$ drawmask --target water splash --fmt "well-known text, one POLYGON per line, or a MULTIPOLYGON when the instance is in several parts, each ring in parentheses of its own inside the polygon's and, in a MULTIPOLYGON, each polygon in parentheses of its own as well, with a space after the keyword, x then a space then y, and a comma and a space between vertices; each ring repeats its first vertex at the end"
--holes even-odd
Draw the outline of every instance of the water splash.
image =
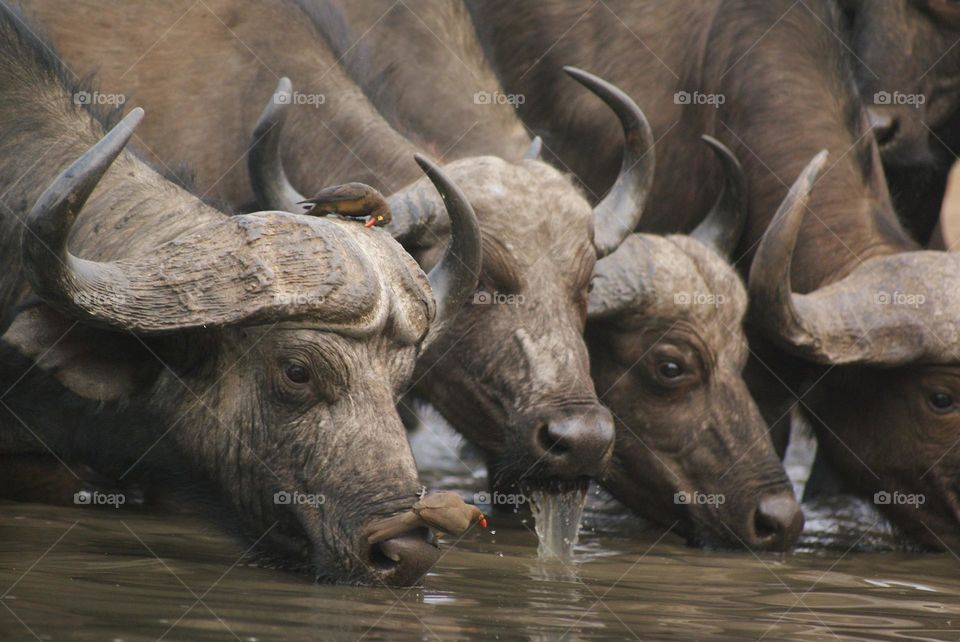
POLYGON ((535 528, 539 539, 538 554, 541 560, 553 559, 572 560, 574 548, 578 539, 581 519, 586 499, 587 487, 584 486, 559 492, 530 491, 531 511, 535 520, 535 528))

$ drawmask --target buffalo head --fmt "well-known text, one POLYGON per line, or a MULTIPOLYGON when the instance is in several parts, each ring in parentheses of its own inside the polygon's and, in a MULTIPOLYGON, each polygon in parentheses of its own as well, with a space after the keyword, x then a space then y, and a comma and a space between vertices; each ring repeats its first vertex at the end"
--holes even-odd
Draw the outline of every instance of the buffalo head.
POLYGON ((597 263, 589 305, 588 340, 596 389, 617 420, 615 458, 603 483, 615 496, 637 512, 666 527, 678 522, 677 530, 692 541, 704 544, 784 550, 792 546, 802 530, 803 516, 767 432, 767 427, 741 375, 749 353, 742 325, 747 306, 746 289, 726 258, 737 245, 746 216, 746 179, 733 153, 714 139, 705 137, 723 164, 726 185, 710 213, 690 236, 633 234, 617 251, 597 263))
POLYGON ((806 294, 792 293, 790 275, 794 249, 815 179, 827 156, 822 151, 799 176, 759 245, 751 270, 749 287, 757 325, 786 350, 821 368, 814 368, 803 400, 827 460, 858 491, 869 496, 905 531, 931 547, 942 549, 960 545, 960 442, 957 437, 960 426, 960 290, 958 255, 932 251, 916 251, 866 258, 843 278, 806 294))
MULTIPOLYGON (((388 234, 347 221, 271 211, 236 216, 208 215, 205 222, 155 247, 138 248, 134 238, 123 258, 105 261, 88 258, 113 239, 98 232, 96 222, 80 216, 89 198, 91 210, 118 207, 131 198, 165 198, 187 216, 205 207, 122 151, 143 112, 137 108, 58 177, 31 208, 22 237, 23 269, 35 294, 46 303, 21 313, 3 338, 26 353, 39 352, 31 343, 50 317, 65 318, 110 338, 116 349, 93 359, 99 367, 83 368, 84 353, 73 354, 54 374, 77 394, 105 403, 143 404, 144 417, 155 417, 157 440, 171 439, 185 463, 211 481, 251 538, 312 571, 321 580, 411 584, 437 559, 438 551, 425 529, 370 545, 362 534, 368 523, 408 509, 416 500, 420 485, 395 402, 407 385, 420 349, 439 340, 461 302, 474 291, 480 246, 477 223, 464 196, 442 172, 425 161, 420 162, 445 202, 453 230, 450 246, 428 277, 388 234), (138 376, 131 377, 129 368, 103 367, 135 358, 121 347, 133 343, 147 353, 138 376), (109 189, 94 190, 119 155, 109 189)), ((36 357, 49 359, 57 344, 36 357)))

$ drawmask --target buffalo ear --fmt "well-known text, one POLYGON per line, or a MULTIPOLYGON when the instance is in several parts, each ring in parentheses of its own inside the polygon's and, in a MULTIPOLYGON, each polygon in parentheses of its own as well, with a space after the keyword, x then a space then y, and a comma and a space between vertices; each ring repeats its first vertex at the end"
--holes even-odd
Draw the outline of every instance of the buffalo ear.
POLYGON ((960 161, 956 161, 953 166, 948 176, 945 192, 941 207, 938 223, 932 234, 929 245, 933 249, 942 249, 950 251, 960 251, 960 161))
POLYGON ((160 364, 134 335, 91 328, 60 314, 41 302, 19 313, 1 339, 78 396, 97 401, 113 401, 131 395, 146 386, 156 377, 160 364))

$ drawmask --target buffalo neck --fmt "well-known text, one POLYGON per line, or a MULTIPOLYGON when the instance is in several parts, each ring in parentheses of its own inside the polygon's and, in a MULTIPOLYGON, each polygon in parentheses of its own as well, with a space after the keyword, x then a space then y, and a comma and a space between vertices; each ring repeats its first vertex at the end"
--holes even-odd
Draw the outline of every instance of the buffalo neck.
POLYGON ((385 5, 375 0, 360 0, 342 5, 354 34, 364 34, 362 39, 353 38, 339 51, 349 72, 394 128, 445 160, 488 155, 509 159, 520 159, 532 139, 518 117, 515 107, 526 97, 507 93, 501 86, 482 49, 470 16, 461 0, 432 0, 417 3, 414 10, 401 2, 384 14, 385 5))
POLYGON ((750 179, 750 216, 743 247, 755 247, 795 178, 819 150, 828 149, 831 156, 812 193, 794 257, 794 265, 803 265, 803 270, 794 270, 794 288, 804 293, 841 278, 869 258, 916 249, 898 223, 882 178, 882 170, 871 146, 874 138, 863 125, 862 107, 842 44, 827 26, 835 19, 829 6, 817 2, 782 13, 789 4, 765 1, 744 2, 735 9, 716 14, 702 72, 703 86, 715 88, 717 94, 732 98, 716 111, 714 127, 734 148, 750 179))

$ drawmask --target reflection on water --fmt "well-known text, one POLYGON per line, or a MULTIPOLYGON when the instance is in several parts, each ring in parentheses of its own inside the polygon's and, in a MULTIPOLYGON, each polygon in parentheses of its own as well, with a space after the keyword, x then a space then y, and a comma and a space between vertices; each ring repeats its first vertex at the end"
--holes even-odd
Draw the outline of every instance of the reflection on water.
MULTIPOLYGON (((862 552, 868 541, 842 527, 828 531, 832 546, 817 546, 817 533, 807 533, 804 551, 787 555, 695 551, 622 512, 614 503, 591 491, 574 563, 538 561, 529 515, 492 515, 490 531, 474 528, 455 547, 449 547, 422 587, 410 590, 316 586, 295 574, 252 567, 241 559, 245 546, 197 523, 134 509, 53 507, 0 503, 0 640, 864 639, 864 640, 956 640, 960 636, 960 562, 944 553, 862 552)), ((427 478, 432 488, 483 488, 442 443, 416 452, 439 457, 427 478)), ((831 527, 826 510, 847 514, 843 507, 820 507, 825 512, 812 522, 831 527)), ((878 523, 875 530, 879 539, 890 532, 878 523)))

